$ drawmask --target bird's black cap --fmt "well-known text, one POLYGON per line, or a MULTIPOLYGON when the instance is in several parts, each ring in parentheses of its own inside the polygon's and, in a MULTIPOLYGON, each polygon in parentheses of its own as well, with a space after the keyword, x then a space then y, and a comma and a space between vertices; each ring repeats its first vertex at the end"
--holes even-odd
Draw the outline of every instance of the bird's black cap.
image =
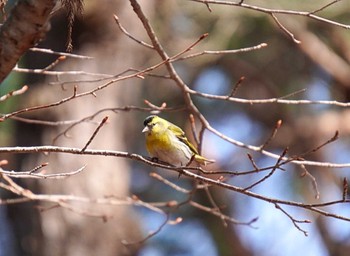
POLYGON ((151 121, 152 123, 152 121, 155 116, 156 115, 153 115, 149 116, 145 119, 143 124, 145 125, 143 126, 147 126, 151 121))

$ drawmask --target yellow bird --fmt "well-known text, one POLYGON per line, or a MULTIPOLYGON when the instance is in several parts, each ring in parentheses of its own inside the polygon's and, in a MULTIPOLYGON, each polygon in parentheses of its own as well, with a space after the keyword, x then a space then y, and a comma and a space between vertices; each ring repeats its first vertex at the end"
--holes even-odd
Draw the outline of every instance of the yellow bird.
POLYGON ((207 159, 201 156, 198 152, 196 148, 189 142, 182 129, 168 121, 159 117, 160 116, 152 115, 147 117, 144 121, 145 128, 141 131, 145 133, 146 141, 146 146, 147 150, 151 157, 155 158, 163 162, 169 163, 174 166, 185 166, 189 164, 192 159, 196 162, 200 164, 204 165, 215 162, 214 160, 207 159))

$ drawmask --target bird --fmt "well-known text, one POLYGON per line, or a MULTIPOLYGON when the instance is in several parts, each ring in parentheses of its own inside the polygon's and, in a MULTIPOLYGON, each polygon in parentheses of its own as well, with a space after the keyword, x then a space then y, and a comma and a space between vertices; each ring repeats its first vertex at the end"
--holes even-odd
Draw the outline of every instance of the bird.
POLYGON ((190 143, 182 129, 174 124, 156 115, 149 115, 144 121, 144 128, 141 133, 145 133, 146 148, 149 154, 152 158, 152 160, 156 160, 167 163, 174 166, 187 166, 193 161, 201 165, 204 165, 215 162, 215 160, 208 159, 200 155, 194 145, 190 143))

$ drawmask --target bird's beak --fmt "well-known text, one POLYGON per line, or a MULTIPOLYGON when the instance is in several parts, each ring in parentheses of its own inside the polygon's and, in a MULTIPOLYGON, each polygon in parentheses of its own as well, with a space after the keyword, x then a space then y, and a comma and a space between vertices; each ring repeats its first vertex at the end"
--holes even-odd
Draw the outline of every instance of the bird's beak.
POLYGON ((150 131, 147 125, 142 131, 142 133, 145 133, 150 131))

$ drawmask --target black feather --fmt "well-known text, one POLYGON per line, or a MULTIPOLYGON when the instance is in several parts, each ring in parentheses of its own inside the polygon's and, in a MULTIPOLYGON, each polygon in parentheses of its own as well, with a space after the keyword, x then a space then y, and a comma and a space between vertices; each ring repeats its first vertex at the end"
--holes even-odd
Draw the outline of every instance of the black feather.
POLYGON ((149 116, 145 119, 143 124, 145 125, 143 126, 147 126, 150 122, 151 123, 155 116, 156 117, 155 115, 150 115, 152 116, 149 116))

